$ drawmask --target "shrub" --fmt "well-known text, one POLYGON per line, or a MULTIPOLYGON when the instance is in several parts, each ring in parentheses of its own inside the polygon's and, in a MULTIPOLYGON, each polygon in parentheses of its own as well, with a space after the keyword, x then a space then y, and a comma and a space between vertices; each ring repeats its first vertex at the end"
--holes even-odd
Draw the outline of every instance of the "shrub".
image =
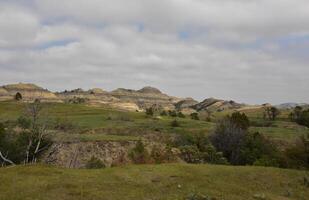
MULTIPOLYGON (((221 152, 217 152, 215 148, 209 141, 206 135, 204 134, 198 134, 198 135, 191 137, 184 135, 180 138, 182 138, 182 142, 180 143, 185 144, 179 147, 181 152, 181 158, 185 161, 189 163, 202 163, 223 164, 227 164, 227 160, 224 158, 222 153, 221 152)), ((178 140, 177 142, 181 141, 179 138, 178 140)))
POLYGON ((172 121, 171 124, 172 127, 180 127, 180 124, 176 119, 172 121))
POLYGON ((191 119, 195 120, 199 120, 199 118, 198 113, 191 113, 190 115, 191 119))
POLYGON ((302 111, 299 117, 296 122, 301 125, 303 125, 309 127, 309 108, 308 110, 302 111))
POLYGON ((181 112, 180 112, 177 114, 179 118, 185 118, 185 115, 181 112))
POLYGON ((142 141, 140 140, 138 140, 134 148, 130 151, 129 156, 133 162, 133 163, 138 164, 144 164, 149 162, 149 154, 142 141))
POLYGON ((21 93, 17 92, 15 95, 15 97, 14 97, 16 101, 18 101, 22 100, 22 96, 21 93))
POLYGON ((284 153, 285 159, 285 167, 291 168, 302 169, 309 169, 309 138, 304 136, 302 136, 297 140, 295 144, 286 149, 284 153))
POLYGON ((164 110, 159 114, 162 116, 167 116, 167 112, 164 110))
POLYGON ((199 150, 195 145, 188 145, 180 147, 181 157, 183 160, 189 163, 203 163, 202 153, 199 150))
POLYGON ((104 168, 106 167, 104 163, 99 159, 94 156, 92 156, 88 162, 87 162, 85 167, 88 169, 97 169, 104 168))
POLYGON ((241 145, 242 145, 244 141, 246 136, 246 132, 238 127, 238 126, 234 124, 227 118, 226 118, 217 123, 216 129, 210 138, 212 143, 218 151, 223 152, 224 157, 226 157, 231 164, 239 164, 240 162, 240 157, 241 145))
POLYGON ((73 98, 68 100, 69 103, 78 104, 82 104, 87 102, 88 101, 90 100, 86 98, 83 98, 74 96, 73 98))
POLYGON ((166 148, 161 148, 158 146, 154 146, 151 151, 151 152, 150 156, 154 163, 158 164, 162 163, 166 163, 175 161, 176 159, 172 152, 171 148, 168 146, 164 147, 166 148))
POLYGON ((150 108, 146 108, 146 115, 149 116, 153 116, 154 114, 153 108, 151 106, 150 108))
POLYGON ((247 133, 244 141, 242 145, 241 144, 240 156, 240 160, 239 164, 247 165, 251 165, 253 164, 263 166, 279 166, 279 160, 278 153, 279 153, 275 145, 269 140, 259 133, 257 132, 255 133, 247 133))
POLYGON ((31 120, 29 118, 22 116, 20 116, 17 120, 17 122, 18 126, 19 126, 24 129, 29 129, 31 125, 31 120))
POLYGON ((175 110, 171 111, 170 109, 168 112, 169 116, 173 117, 177 117, 177 114, 175 110))
POLYGON ((224 157, 232 164, 237 165, 253 165, 251 164, 270 166, 278 166, 280 160, 278 155, 279 153, 275 145, 271 143, 271 141, 267 139, 262 135, 258 133, 250 133, 247 131, 248 127, 248 122, 243 115, 237 114, 237 117, 228 117, 218 122, 216 128, 214 132, 210 138, 212 143, 218 151, 222 152, 224 157))
POLYGON ((249 128, 250 124, 250 122, 247 116, 243 113, 238 112, 234 112, 231 116, 228 116, 230 121, 234 124, 240 128, 244 130, 247 130, 249 128))

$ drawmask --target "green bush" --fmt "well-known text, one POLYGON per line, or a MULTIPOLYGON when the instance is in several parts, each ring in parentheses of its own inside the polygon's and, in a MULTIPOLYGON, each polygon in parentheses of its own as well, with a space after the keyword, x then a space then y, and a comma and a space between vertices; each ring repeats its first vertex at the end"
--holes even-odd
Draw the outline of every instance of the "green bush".
POLYGON ((254 164, 261 165, 267 165, 278 166, 279 162, 278 155, 279 153, 275 145, 271 143, 271 141, 267 139, 262 135, 258 133, 252 133, 248 132, 248 125, 247 120, 237 113, 239 120, 236 120, 231 117, 227 117, 224 119, 218 122, 216 128, 214 132, 211 136, 211 143, 215 146, 216 150, 222 152, 224 157, 227 158, 228 162, 234 165, 250 165, 254 164), (240 120, 243 118, 245 120, 240 120))
POLYGON ((247 130, 249 128, 250 124, 250 122, 247 116, 243 113, 237 112, 233 112, 231 116, 228 116, 229 120, 234 124, 240 128, 244 130, 247 130))
POLYGON ((302 111, 299 117, 296 122, 301 125, 303 125, 309 127, 309 108, 308 110, 302 111))
POLYGON ((217 152, 215 148, 209 141, 206 135, 204 134, 199 134, 190 137, 185 135, 181 136, 182 140, 183 141, 178 144, 185 144, 179 147, 179 148, 181 152, 181 158, 185 161, 189 163, 203 163, 222 164, 226 164, 228 163, 226 159, 221 152, 217 152))
POLYGON ((176 160, 176 158, 173 154, 171 148, 168 146, 164 147, 166 148, 161 148, 158 146, 154 146, 151 151, 151 152, 150 156, 153 162, 154 163, 158 164, 163 163, 167 163, 172 162, 176 160))
POLYGON ((22 100, 22 96, 21 93, 17 92, 15 95, 14 99, 17 101, 18 101, 22 100))
POLYGON ((20 116, 17 120, 17 122, 18 126, 19 126, 24 129, 29 129, 31 125, 31 120, 28 118, 24 116, 20 116))
POLYGON ((178 112, 178 114, 177 114, 179 118, 185 118, 185 116, 182 112, 178 112))
POLYGON ((162 116, 167 116, 167 112, 164 110, 159 114, 162 116))
POLYGON ((199 116, 198 113, 191 113, 190 115, 191 119, 195 120, 199 120, 199 116))
POLYGON ((170 109, 168 112, 169 116, 173 117, 177 117, 177 114, 175 110, 171 111, 170 109))
POLYGON ((104 163, 99 159, 94 156, 92 156, 88 162, 87 162, 85 167, 88 169, 97 169, 104 168, 106 167, 104 163))
POLYGON ((153 116, 154 114, 153 108, 151 106, 150 108, 146 108, 146 115, 149 116, 153 116))
POLYGON ((142 141, 140 140, 138 140, 134 148, 130 151, 129 156, 133 162, 133 163, 138 164, 144 164, 150 162, 150 159, 149 154, 142 141))
POLYGON ((172 121, 171 124, 172 127, 180 127, 180 124, 176 119, 172 121))
POLYGON ((305 137, 306 136, 303 136, 299 138, 294 145, 292 145, 286 149, 284 153, 284 157, 285 167, 291 168, 302 169, 309 169, 309 136, 305 137))

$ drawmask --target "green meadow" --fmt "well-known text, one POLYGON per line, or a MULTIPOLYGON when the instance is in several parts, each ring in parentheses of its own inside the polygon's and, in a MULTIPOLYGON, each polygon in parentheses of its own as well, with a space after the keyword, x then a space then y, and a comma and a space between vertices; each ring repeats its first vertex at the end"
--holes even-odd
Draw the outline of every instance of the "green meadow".
POLYGON ((38 165, 30 166, 20 166, 0 169, 0 200, 32 200, 36 199, 43 200, 53 200, 57 199, 70 200, 134 200, 138 199, 143 200, 149 199, 164 200, 168 199, 175 200, 183 200, 192 193, 198 193, 216 199, 222 199, 235 200, 244 199, 248 200, 252 199, 287 200, 304 200, 309 199, 309 189, 304 182, 304 178, 308 177, 308 172, 296 170, 289 170, 283 169, 246 166, 240 167, 235 166, 203 165, 177 164, 164 164, 160 165, 132 165, 121 167, 94 170, 76 169, 63 169, 54 167, 38 165))

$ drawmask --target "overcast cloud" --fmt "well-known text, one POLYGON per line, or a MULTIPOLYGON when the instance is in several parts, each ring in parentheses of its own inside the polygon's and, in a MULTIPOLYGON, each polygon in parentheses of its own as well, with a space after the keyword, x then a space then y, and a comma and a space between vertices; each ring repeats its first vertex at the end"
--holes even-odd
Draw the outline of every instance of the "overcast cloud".
POLYGON ((86 89, 96 87, 111 90, 121 87, 137 89, 147 85, 154 86, 171 95, 185 97, 190 96, 200 100, 207 97, 213 97, 236 100, 240 102, 255 103, 309 102, 309 0, 108 0, 0 0, 0 85, 17 82, 32 82, 54 91, 80 87, 86 89))

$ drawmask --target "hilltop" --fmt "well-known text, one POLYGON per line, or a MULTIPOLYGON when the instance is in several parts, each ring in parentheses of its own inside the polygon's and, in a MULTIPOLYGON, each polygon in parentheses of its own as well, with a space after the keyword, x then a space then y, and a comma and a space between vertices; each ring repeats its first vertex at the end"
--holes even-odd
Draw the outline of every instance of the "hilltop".
POLYGON ((67 90, 60 92, 56 92, 54 93, 37 85, 29 83, 20 83, 16 84, 5 85, 0 87, 0 101, 14 100, 16 94, 20 93, 22 97, 22 101, 28 102, 37 99, 47 102, 58 102, 81 103, 87 103, 91 105, 107 105, 115 108, 132 111, 141 110, 154 106, 158 109, 165 110, 177 110, 189 114, 195 112, 209 111, 210 112, 217 112, 240 109, 249 106, 247 105, 238 103, 231 100, 224 100, 212 98, 207 98, 203 101, 199 102, 190 97, 186 98, 171 96, 160 91, 159 89, 149 86, 144 87, 138 90, 119 88, 110 92, 100 88, 94 88, 86 90, 79 88, 72 90, 67 90))
POLYGON ((11 84, 0 87, 0 100, 10 100, 14 99, 16 94, 20 93, 22 97, 22 100, 28 102, 34 101, 36 99, 40 99, 41 101, 50 102, 60 102, 60 99, 53 93, 34 84, 24 83, 19 83, 17 84, 11 84))

